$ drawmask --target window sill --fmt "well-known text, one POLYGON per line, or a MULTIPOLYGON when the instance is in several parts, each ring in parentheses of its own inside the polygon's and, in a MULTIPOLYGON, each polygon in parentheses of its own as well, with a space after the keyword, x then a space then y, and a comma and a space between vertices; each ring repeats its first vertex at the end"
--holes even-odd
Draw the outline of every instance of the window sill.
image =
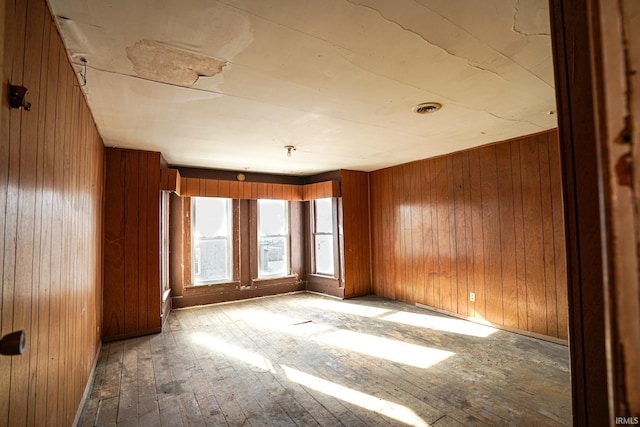
POLYGON ((257 278, 252 280, 252 282, 256 283, 257 282, 265 282, 278 280, 295 279, 297 278, 297 275, 285 275, 281 276, 273 276, 257 278))
POLYGON ((338 278, 334 276, 315 273, 311 273, 306 275, 309 277, 312 277, 317 278, 331 280, 338 280, 338 278))
POLYGON ((206 283, 191 284, 187 285, 184 289, 194 289, 210 287, 217 287, 223 285, 238 285, 241 283, 238 281, 228 281, 224 282, 206 283))

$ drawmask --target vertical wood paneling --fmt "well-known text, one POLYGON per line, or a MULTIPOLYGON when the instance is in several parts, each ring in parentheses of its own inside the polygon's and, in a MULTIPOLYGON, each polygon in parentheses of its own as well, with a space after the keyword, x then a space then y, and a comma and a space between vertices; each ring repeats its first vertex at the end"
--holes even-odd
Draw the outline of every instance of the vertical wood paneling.
MULTIPOLYGON (((32 301, 33 286, 32 281, 35 217, 34 217, 37 150, 37 121, 41 106, 37 105, 28 115, 23 115, 18 136, 20 143, 18 211, 15 270, 15 283, 13 313, 13 327, 17 329, 34 330, 30 320, 37 321, 37 301, 32 301), (30 145, 23 144, 22 141, 33 141, 30 145)), ((33 339, 38 337, 30 336, 27 342, 31 347, 30 355, 26 357, 13 358, 11 368, 11 421, 19 425, 27 424, 27 407, 29 392, 29 361, 31 354, 37 354, 37 347, 33 339)), ((44 5, 30 2, 27 7, 27 15, 26 32, 34 31, 25 41, 25 63, 41 63, 44 5)), ((24 85, 33 89, 36 98, 40 92, 39 81, 39 67, 25 67, 23 73, 24 85)))
POLYGON ((385 219, 385 227, 384 225, 385 234, 384 241, 387 243, 383 247, 387 249, 383 255, 388 261, 384 264, 388 267, 385 277, 385 296, 395 299, 395 271, 397 268, 395 262, 395 253, 391 251, 394 246, 395 226, 395 211, 393 203, 393 173, 392 169, 387 169, 385 180, 386 191, 383 200, 386 212, 385 219))
POLYGON ((434 165, 437 171, 436 178, 436 194, 435 205, 437 210, 436 215, 437 241, 438 254, 437 277, 436 300, 441 308, 447 310, 452 310, 451 278, 453 257, 450 238, 451 230, 451 218, 449 212, 449 206, 450 204, 448 186, 449 182, 449 171, 448 158, 441 157, 434 160, 434 165))
POLYGON ((467 315, 468 311, 468 296, 467 255, 466 229, 465 222, 465 202, 464 197, 465 191, 464 174, 465 170, 464 165, 464 153, 459 153, 452 156, 454 201, 453 205, 454 211, 454 238, 456 257, 455 256, 456 270, 456 281, 457 291, 456 300, 457 306, 453 309, 458 313, 467 315))
POLYGON ((124 304, 120 304, 125 299, 125 241, 120 237, 125 235, 125 200, 121 196, 125 191, 125 175, 120 173, 126 154, 120 150, 108 150, 105 155, 105 181, 109 183, 110 191, 105 193, 105 218, 111 218, 104 223, 104 257, 111 262, 104 262, 104 280, 103 305, 112 309, 103 311, 103 335, 108 336, 117 335, 119 331, 124 330, 125 310, 124 304))
POLYGON ((555 255, 554 244, 553 216, 551 192, 551 179, 548 141, 539 137, 538 142, 539 149, 540 179, 541 194, 545 194, 547 197, 541 197, 541 208, 543 218, 551 218, 551 220, 542 222, 543 250, 545 293, 545 297, 547 320, 547 335, 558 336, 558 316, 557 301, 555 263, 547 263, 546 260, 553 260, 555 255))
POLYGON ((511 143, 511 169, 513 174, 512 179, 513 183, 515 240, 515 257, 517 297, 518 329, 529 330, 528 323, 527 300, 527 289, 526 274, 524 228, 523 199, 522 185, 521 164, 520 159, 521 141, 515 141, 511 143))
POLYGON ((446 156, 380 170, 370 173, 373 291, 377 294, 411 303, 416 301, 444 310, 485 319, 495 324, 564 339, 567 335, 566 269, 562 215, 562 196, 557 131, 552 131, 446 156), (476 302, 469 302, 469 292, 476 293, 476 302))
POLYGON ((553 137, 550 135, 549 151, 551 182, 554 240, 554 249, 556 292, 556 298, 558 313, 557 319, 558 325, 558 336, 563 339, 568 339, 568 293, 565 285, 567 274, 565 252, 565 240, 563 211, 562 188, 562 182, 560 162, 560 149, 559 144, 553 143, 553 137))
MULTIPOLYGON (((38 358, 36 368, 37 372, 35 390, 46 390, 50 375, 48 351, 52 346, 50 322, 52 281, 51 270, 47 262, 52 259, 52 231, 53 193, 52 189, 54 180, 55 126, 55 118, 57 93, 58 65, 57 61, 59 45, 56 40, 58 36, 55 26, 50 19, 46 19, 45 27, 49 34, 43 47, 47 52, 43 57, 43 73, 46 68, 45 79, 42 85, 47 91, 41 91, 40 102, 45 109, 43 117, 44 125, 42 136, 44 148, 42 161, 40 167, 42 171, 42 199, 41 208, 43 213, 41 223, 41 232, 35 238, 40 240, 39 288, 39 328, 37 333, 39 338, 38 358), (45 67, 45 57, 47 63, 45 67)), ((36 399, 35 410, 35 420, 46 420, 47 408, 47 400, 53 397, 48 397, 36 399)), ((85 218, 87 223, 85 233, 89 234, 91 230, 91 219, 85 218)), ((86 349, 91 343, 91 337, 84 337, 85 343, 82 348, 86 349)), ((87 163, 87 167, 90 171, 93 163, 91 158, 87 163)), ((91 151, 92 144, 87 143, 87 150, 91 151)), ((90 131, 87 138, 90 141, 93 136, 90 131)), ((85 203, 90 203, 90 199, 85 196, 85 203)), ((101 182, 91 176, 92 182, 101 182)), ((87 121, 91 121, 90 115, 87 121)))
POLYGON ((480 297, 485 303, 485 320, 499 324, 503 324, 501 257, 500 243, 501 227, 499 207, 500 203, 498 196, 498 184, 496 154, 496 146, 494 145, 479 150, 482 188, 482 217, 484 254, 489 255, 484 257, 484 273, 485 281, 484 292, 480 297))
POLYGON ((219 195, 218 181, 216 180, 200 180, 203 181, 204 187, 204 193, 200 193, 205 196, 210 197, 215 197, 218 193, 219 195))
MULTIPOLYGON (((404 221, 403 208, 404 190, 403 186, 404 182, 404 169, 401 167, 394 167, 394 175, 392 183, 392 191, 393 203, 392 207, 394 211, 393 220, 393 238, 390 240, 392 244, 389 249, 393 248, 394 275, 391 282, 395 299, 404 301, 403 290, 407 285, 404 282, 405 258, 408 254, 404 253, 404 221)), ((346 190, 343 182, 343 194, 346 190)))
MULTIPOLYGON (((392 240, 394 221, 392 197, 393 194, 391 169, 385 169, 374 175, 370 175, 370 179, 374 179, 375 183, 371 183, 372 188, 376 188, 379 190, 370 193, 371 201, 371 206, 372 230, 376 230, 379 232, 371 234, 372 242, 372 247, 393 248, 392 240)), ((374 293, 394 299, 395 293, 392 286, 394 282, 393 263, 394 258, 388 251, 378 251, 372 252, 373 274, 381 279, 374 283, 374 293)))
MULTIPOLYGON (((37 148, 35 168, 36 173, 34 222, 32 275, 34 296, 32 307, 34 313, 31 318, 31 331, 38 331, 32 335, 30 342, 32 349, 29 362, 29 366, 35 371, 36 375, 29 376, 29 392, 27 402, 37 402, 38 379, 42 385, 47 373, 40 371, 41 377, 37 372, 42 369, 41 355, 46 351, 46 342, 48 338, 48 330, 43 331, 48 325, 43 319, 48 313, 48 299, 44 297, 40 299, 36 297, 41 293, 48 295, 48 283, 41 281, 40 272, 41 268, 40 264, 43 245, 42 233, 43 213, 43 202, 44 154, 45 146, 44 142, 47 92, 47 76, 49 64, 49 42, 51 21, 41 3, 41 11, 36 13, 39 18, 33 20, 41 26, 42 42, 40 48, 40 58, 36 58, 42 65, 38 70, 39 88, 37 126, 37 148)), ((27 425, 34 425, 38 410, 34 408, 27 413, 27 425)), ((44 211, 44 215, 48 215, 48 211, 44 211)), ((84 341, 82 347, 86 348, 84 341)), ((39 402, 41 407, 44 402, 39 402)))
POLYGON ((229 181, 229 198, 236 199, 238 199, 240 196, 239 182, 235 181, 229 181))
POLYGON ((344 240, 344 267, 345 297, 350 297, 369 294, 372 288, 371 283, 370 266, 369 211, 369 182, 368 173, 342 170, 342 201, 344 240))
POLYGON ((410 300, 412 302, 424 302, 424 295, 425 267, 423 241, 424 229, 424 221, 422 215, 422 207, 423 203, 422 199, 421 182, 421 165, 416 162, 411 164, 410 179, 411 177, 411 198, 410 203, 411 209, 410 213, 412 226, 411 236, 413 272, 412 277, 412 294, 410 300))
MULTIPOLYGON (((149 275, 148 266, 153 264, 153 255, 149 249, 150 242, 147 239, 149 223, 153 223, 156 212, 150 204, 155 202, 146 200, 145 197, 138 197, 136 201, 136 214, 134 226, 138 231, 136 246, 137 252, 133 252, 133 248, 129 248, 132 252, 131 256, 140 266, 137 270, 137 281, 140 283, 151 283, 149 275)), ((147 305, 149 301, 149 296, 148 287, 144 286, 138 286, 136 300, 137 311, 135 307, 131 312, 130 316, 134 325, 134 330, 145 330, 149 329, 148 318, 149 311, 147 305)), ((138 167, 137 171, 138 177, 138 185, 137 190, 138 194, 149 195, 154 193, 153 188, 159 188, 154 186, 144 177, 149 177, 157 171, 149 161, 148 157, 140 155, 138 158, 138 167)), ((127 305, 131 306, 131 302, 127 301, 127 305)))
POLYGON ((502 285, 501 296, 502 294, 503 324, 518 329, 517 302, 516 266, 515 255, 515 222, 513 188, 513 183, 511 165, 511 143, 496 145, 497 170, 500 223, 500 242, 502 285))
POLYGON ((260 182, 242 182, 216 179, 180 177, 176 169, 163 169, 161 173, 161 185, 163 190, 175 191, 180 195, 184 197, 200 196, 205 197, 220 197, 238 199, 270 199, 296 201, 330 197, 340 197, 341 193, 340 181, 335 180, 303 185, 260 182), (176 184, 172 183, 175 176, 176 184))
POLYGON ((540 185, 539 148, 536 138, 526 138, 521 147, 521 167, 522 179, 524 232, 525 246, 525 276, 527 284, 527 297, 528 323, 531 331, 543 334, 547 334, 546 292, 543 239, 542 197, 540 185), (537 286, 528 286, 535 283, 537 286))
MULTIPOLYGON (((4 110, 3 115, 3 137, 0 142, 6 147, 2 151, 7 153, 3 173, 7 173, 5 193, 4 217, 4 258, 2 276, 2 305, 0 334, 3 335, 23 326, 14 323, 14 301, 16 297, 15 271, 16 261, 16 248, 18 228, 19 170, 21 145, 20 134, 20 121, 22 110, 4 110)), ((22 82, 25 38, 19 37, 12 39, 13 34, 24 34, 26 22, 26 2, 18 2, 13 4, 8 4, 6 10, 5 33, 8 39, 5 48, 4 70, 3 81, 13 81, 22 82)), ((1 420, 8 420, 10 415, 17 412, 9 404, 16 399, 11 399, 13 388, 11 377, 13 359, 0 358, 0 396, 6 396, 0 402, 1 420)), ((3 109, 7 102, 3 100, 3 109)), ((25 396, 18 395, 18 399, 25 396)))
MULTIPOLYGON (((370 204, 371 228, 380 231, 371 235, 371 243, 372 247, 381 246, 385 245, 384 238, 384 233, 383 229, 384 225, 382 193, 384 188, 384 174, 380 173, 375 175, 370 176, 370 184, 372 188, 379 188, 378 192, 370 194, 370 204)), ((382 255, 382 251, 376 251, 372 253, 372 275, 382 279, 373 283, 372 293, 379 295, 384 295, 384 285, 385 281, 382 255)))
MULTIPOLYGON (((160 192, 161 158, 159 153, 141 151, 106 148, 105 219, 104 298, 103 311, 104 327, 103 340, 111 340, 159 331, 161 326, 160 283, 160 192)), ((187 179, 187 188, 191 191, 201 183, 187 179)))
POLYGON ((425 273, 427 276, 425 282, 425 303, 432 306, 436 305, 435 296, 435 291, 436 259, 437 261, 435 242, 436 230, 434 216, 434 209, 433 198, 435 186, 435 181, 432 174, 432 161, 421 161, 422 168, 423 186, 422 190, 423 210, 423 217, 425 233, 423 236, 423 245, 425 252, 425 273))
POLYGON ((449 282, 449 311, 455 311, 457 307, 457 267, 456 269, 457 255, 455 241, 455 209, 454 200, 453 177, 453 165, 452 163, 453 157, 449 156, 447 158, 447 185, 446 189, 447 193, 447 215, 449 222, 449 229, 448 238, 450 267, 449 282))
POLYGON ((464 220, 465 242, 464 255, 466 260, 467 286, 465 295, 467 315, 470 316, 475 315, 474 303, 469 301, 469 293, 474 286, 473 241, 473 231, 472 227, 473 219, 473 211, 471 201, 471 186, 470 163, 470 156, 468 151, 463 153, 463 163, 464 167, 463 174, 463 186, 464 220))
POLYGON ((146 244, 147 255, 146 260, 147 278, 149 285, 145 288, 147 309, 146 310, 146 330, 155 330, 162 327, 161 310, 161 243, 161 228, 160 224, 161 216, 161 201, 159 165, 164 161, 159 153, 147 154, 146 160, 148 164, 146 199, 147 218, 146 222, 147 232, 146 244))
MULTIPOLYGON (((118 332, 126 334, 131 334, 138 330, 138 313, 141 303, 139 296, 140 290, 138 285, 139 281, 139 274, 144 268, 145 257, 141 259, 138 250, 139 244, 144 240, 145 234, 144 225, 140 228, 139 219, 139 208, 138 204, 142 193, 139 187, 138 171, 140 167, 139 160, 139 151, 124 151, 124 162, 118 172, 123 175, 125 184, 123 192, 115 195, 124 199, 124 235, 118 236, 124 240, 124 291, 122 295, 123 299, 116 301, 124 307, 124 330, 118 332)), ((106 184, 107 194, 112 191, 108 180, 106 184)), ((105 312, 109 312, 110 306, 105 305, 105 312)), ((111 260, 107 258, 104 263, 109 264, 111 260)), ((111 285, 110 281, 106 280, 106 285, 111 285)), ((107 149, 107 157, 111 150, 107 149)), ((108 217, 107 222, 112 221, 108 217)), ((141 176, 143 182, 145 177, 141 176)))
POLYGON ((411 229, 412 228, 410 183, 411 179, 410 170, 410 165, 406 164, 402 168, 402 174, 401 193, 402 203, 400 213, 402 218, 401 251, 402 268, 401 295, 402 300, 410 302, 410 294, 413 287, 411 284, 412 280, 412 269, 413 271, 412 261, 413 255, 411 229))
POLYGON ((476 293, 476 302, 469 302, 472 307, 474 316, 481 318, 486 318, 485 282, 484 254, 483 211, 481 168, 478 150, 474 150, 469 153, 470 180, 471 184, 470 189, 470 201, 472 213, 471 224, 472 234, 473 284, 470 291, 476 293))
POLYGON ((0 425, 72 425, 99 346, 99 323, 101 278, 103 146, 45 2, 41 0, 6 2, 2 81, 27 86, 31 111, 10 110, 4 99, 0 133, 0 233, 4 242, 0 246, 0 333, 4 334, 24 328, 28 336, 25 352, 21 357, 0 357, 0 425))
POLYGON ((230 182, 228 181, 219 181, 218 184, 218 190, 219 192, 218 197, 230 198, 230 182))

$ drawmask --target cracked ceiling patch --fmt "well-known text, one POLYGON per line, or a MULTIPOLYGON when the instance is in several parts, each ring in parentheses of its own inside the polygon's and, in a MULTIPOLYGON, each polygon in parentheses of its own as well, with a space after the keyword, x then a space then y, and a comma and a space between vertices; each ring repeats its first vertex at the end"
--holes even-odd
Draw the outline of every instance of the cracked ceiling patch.
POLYGON ((201 76, 211 77, 220 73, 227 64, 225 61, 204 55, 193 53, 151 40, 140 40, 134 45, 126 48, 127 56, 133 65, 135 74, 139 77, 157 82, 186 87, 192 87, 201 76))
POLYGON ((518 0, 516 1, 514 8, 512 31, 517 34, 524 36, 550 36, 550 29, 548 3, 544 0, 529 0, 522 3, 518 0))
POLYGON ((461 55, 447 48, 441 44, 433 42, 426 37, 426 35, 421 32, 408 27, 399 22, 384 15, 382 11, 374 7, 359 3, 354 0, 344 0, 353 5, 367 9, 378 15, 382 19, 388 23, 397 27, 404 31, 421 39, 424 43, 441 51, 450 56, 460 60, 465 61, 468 66, 482 72, 487 72, 503 80, 507 80, 500 73, 482 66, 470 58, 461 55))

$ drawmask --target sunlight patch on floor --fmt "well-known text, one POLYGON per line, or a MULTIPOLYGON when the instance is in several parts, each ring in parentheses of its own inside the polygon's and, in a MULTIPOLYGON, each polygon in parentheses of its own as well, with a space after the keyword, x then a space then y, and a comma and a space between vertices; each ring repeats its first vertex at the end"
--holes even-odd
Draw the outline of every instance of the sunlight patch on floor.
POLYGON ((413 426, 428 427, 429 425, 423 420, 412 410, 402 405, 358 391, 352 389, 300 371, 284 365, 280 365, 290 380, 303 386, 352 404, 395 420, 407 425, 413 426))
POLYGON ((451 352, 383 337, 342 329, 308 320, 271 313, 267 311, 250 309, 236 312, 231 315, 233 319, 245 321, 253 326, 275 330, 311 339, 320 343, 403 364, 419 368, 427 368, 455 354, 451 352))
POLYGON ((408 343, 347 330, 336 330, 313 337, 314 340, 327 344, 363 354, 419 368, 428 368, 437 363, 442 361, 455 354, 451 352, 408 343))
POLYGON ((381 320, 389 321, 418 327, 472 336, 485 338, 494 333, 496 329, 491 327, 460 319, 450 318, 439 316, 406 312, 399 311, 380 317, 381 320))
POLYGON ((391 310, 362 305, 322 299, 314 299, 302 302, 303 305, 324 310, 329 310, 342 313, 355 315, 365 317, 376 317, 390 312, 391 310))
POLYGON ((214 337, 209 334, 197 332, 191 335, 193 341, 206 347, 214 351, 223 353, 225 355, 241 361, 249 365, 264 371, 275 373, 275 369, 272 362, 258 353, 249 351, 214 337))
POLYGON ((250 309, 245 309, 228 314, 233 319, 242 320, 261 326, 270 327, 268 328, 275 329, 303 322, 307 320, 304 319, 277 314, 265 310, 252 308, 250 309))

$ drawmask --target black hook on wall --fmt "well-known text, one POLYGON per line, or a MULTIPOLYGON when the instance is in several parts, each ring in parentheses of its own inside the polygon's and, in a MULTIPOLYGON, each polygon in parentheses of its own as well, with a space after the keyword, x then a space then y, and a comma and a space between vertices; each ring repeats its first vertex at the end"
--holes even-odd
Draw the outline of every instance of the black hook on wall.
POLYGON ((22 86, 10 85, 9 88, 9 104, 11 108, 19 109, 23 109, 29 111, 31 107, 31 103, 26 101, 25 98, 28 89, 22 86))

